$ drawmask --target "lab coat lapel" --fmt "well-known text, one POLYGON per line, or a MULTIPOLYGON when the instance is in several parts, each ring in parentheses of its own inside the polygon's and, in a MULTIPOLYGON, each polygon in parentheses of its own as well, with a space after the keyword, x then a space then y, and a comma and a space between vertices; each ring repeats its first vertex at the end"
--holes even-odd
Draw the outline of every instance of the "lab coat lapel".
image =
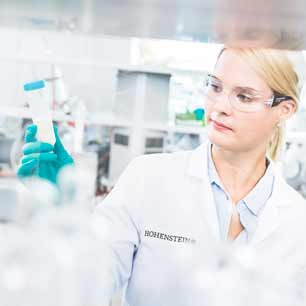
POLYGON ((261 242, 271 234, 277 230, 280 225, 280 210, 279 210, 281 206, 289 205, 290 201, 286 197, 286 193, 285 191, 287 186, 278 169, 273 165, 275 177, 272 195, 267 202, 265 207, 262 213, 259 218, 258 226, 253 239, 250 244, 255 245, 261 242))
POLYGON ((250 243, 253 245, 255 245, 261 242, 268 236, 274 232, 279 226, 280 223, 279 218, 278 208, 275 204, 275 202, 271 198, 266 205, 267 205, 263 211, 262 214, 259 219, 258 226, 253 239, 250 243))
POLYGON ((209 144, 208 142, 205 142, 191 153, 191 156, 188 165, 187 169, 187 173, 191 178, 192 182, 191 186, 192 190, 191 191, 196 202, 200 212, 203 217, 203 222, 207 227, 204 226, 204 230, 209 232, 215 239, 220 239, 218 218, 214 200, 211 186, 209 182, 208 176, 207 163, 207 152, 209 144))

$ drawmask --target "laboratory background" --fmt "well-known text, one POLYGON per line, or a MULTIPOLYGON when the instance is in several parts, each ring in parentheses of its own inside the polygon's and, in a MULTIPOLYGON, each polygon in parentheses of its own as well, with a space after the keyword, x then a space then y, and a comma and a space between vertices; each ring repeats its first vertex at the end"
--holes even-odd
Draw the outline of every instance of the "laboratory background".
MULTIPOLYGON (((0 0, 0 87, 1 91, 0 110, 0 216, 2 244, 0 252, 0 297, 2 306, 31 305, 66 306, 99 305, 99 274, 96 268, 100 261, 94 255, 98 250, 94 231, 84 216, 109 193, 129 162, 139 155, 174 152, 194 149, 207 139, 203 95, 205 78, 212 68, 223 45, 269 47, 291 50, 290 56, 300 77, 301 103, 297 115, 290 121, 279 165, 288 183, 306 198, 306 50, 306 5, 301 1, 267 1, 191 0, 187 1, 169 0, 126 0, 116 1, 80 0, 10 1, 0 0), (73 156, 77 165, 75 172, 63 175, 61 188, 64 192, 64 199, 58 200, 56 192, 47 184, 34 181, 26 185, 16 175, 22 153, 26 126, 33 123, 33 115, 38 120, 53 121, 65 146, 73 156), (40 104, 36 107, 31 106, 24 85, 39 80, 45 81, 40 104), (74 181, 74 188, 66 182, 74 181)), ((240 260, 244 270, 252 259, 247 252, 240 260)), ((112 305, 120 305, 120 291, 112 305)), ((221 287, 228 297, 231 288, 221 287)))

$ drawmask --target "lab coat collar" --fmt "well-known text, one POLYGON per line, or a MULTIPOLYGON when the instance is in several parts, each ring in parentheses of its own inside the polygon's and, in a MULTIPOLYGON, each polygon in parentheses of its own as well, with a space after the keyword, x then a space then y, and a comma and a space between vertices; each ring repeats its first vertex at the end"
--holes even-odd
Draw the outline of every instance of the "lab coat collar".
MULTIPOLYGON (((212 192, 210 183, 209 183, 207 171, 207 155, 209 146, 209 142, 207 141, 191 152, 190 160, 189 160, 186 173, 192 177, 199 179, 200 185, 202 189, 198 192, 199 198, 200 204, 203 210, 204 216, 210 229, 215 236, 219 238, 219 231, 218 220, 212 192)), ((290 205, 291 201, 286 196, 286 190, 288 190, 288 186, 281 174, 279 167, 271 160, 270 161, 273 172, 275 176, 272 194, 261 214, 258 224, 258 227, 250 244, 257 244, 263 240, 277 229, 280 223, 279 210, 280 207, 290 205)))
POLYGON ((207 178, 207 151, 209 147, 209 142, 207 141, 202 144, 194 150, 191 152, 191 156, 187 167, 187 174, 196 178, 201 179, 207 178))

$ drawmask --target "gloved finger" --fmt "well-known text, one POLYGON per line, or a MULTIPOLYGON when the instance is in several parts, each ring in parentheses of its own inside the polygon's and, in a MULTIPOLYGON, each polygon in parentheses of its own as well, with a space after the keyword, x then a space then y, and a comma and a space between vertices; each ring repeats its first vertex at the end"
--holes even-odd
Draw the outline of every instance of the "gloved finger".
POLYGON ((43 142, 35 141, 37 142, 34 142, 28 143, 23 146, 23 153, 27 155, 29 154, 36 153, 42 153, 49 152, 53 151, 53 147, 51 144, 43 142))
POLYGON ((26 143, 38 141, 36 140, 37 126, 34 124, 31 125, 29 125, 26 130, 25 135, 25 141, 26 143))
POLYGON ((54 148, 55 146, 55 150, 56 152, 59 151, 65 150, 60 138, 58 134, 58 130, 57 126, 53 125, 54 133, 56 141, 54 148))
POLYGON ((62 143, 60 138, 58 134, 58 130, 56 126, 54 124, 54 132, 56 140, 56 142, 54 146, 54 152, 57 154, 58 158, 62 163, 67 164, 73 164, 74 162, 73 158, 70 155, 67 151, 62 143))
POLYGON ((22 164, 19 168, 17 172, 17 175, 20 177, 24 177, 32 175, 38 163, 38 160, 34 159, 32 159, 26 163, 22 164))
POLYGON ((52 162, 57 160, 57 155, 53 153, 33 153, 28 155, 27 155, 22 158, 21 162, 22 164, 26 163, 31 160, 34 159, 38 160, 36 161, 41 161, 52 162))

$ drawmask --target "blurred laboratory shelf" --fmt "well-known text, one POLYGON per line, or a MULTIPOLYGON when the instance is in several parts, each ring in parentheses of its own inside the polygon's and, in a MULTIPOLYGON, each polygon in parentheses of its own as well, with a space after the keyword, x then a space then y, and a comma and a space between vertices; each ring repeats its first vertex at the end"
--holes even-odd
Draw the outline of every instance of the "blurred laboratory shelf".
POLYGON ((178 68, 165 67, 161 66, 151 65, 128 65, 124 66, 121 66, 117 69, 126 71, 137 72, 151 73, 160 74, 171 74, 169 75, 179 74, 196 75, 203 76, 207 74, 207 71, 199 70, 194 70, 178 68))
POLYGON ((144 125, 144 128, 152 130, 155 130, 169 132, 180 133, 191 134, 202 135, 206 134, 206 131, 205 126, 200 126, 180 125, 176 125, 172 123, 165 124, 161 123, 149 123, 144 125))
MULTIPOLYGON (((8 106, 0 106, 0 116, 4 116, 16 118, 23 118, 28 119, 32 118, 30 110, 28 107, 8 106)), ((53 115, 53 120, 58 121, 73 121, 73 118, 60 112, 53 112, 52 117, 53 115)))
POLYGON ((124 119, 119 119, 114 113, 110 112, 96 112, 91 114, 90 115, 89 113, 87 122, 91 124, 103 125, 112 127, 129 127, 133 126, 133 125, 132 121, 124 119))
MULTIPOLYGON (((89 124, 95 124, 109 126, 119 126, 128 127, 132 125, 131 121, 125 120, 118 120, 114 114, 110 112, 101 113, 103 112, 97 112, 92 114, 88 115, 88 118, 85 118, 84 121, 89 124)), ((31 110, 27 107, 0 106, 0 116, 4 116, 16 118, 22 118, 29 119, 32 117, 30 111, 31 110)), ((52 111, 52 117, 53 121, 66 122, 73 122, 79 119, 79 117, 71 115, 67 115, 62 112, 56 111, 52 111)))
POLYGON ((169 75, 177 74, 192 75, 196 76, 197 75, 201 76, 206 75, 207 71, 192 69, 176 68, 158 65, 147 65, 149 64, 141 65, 135 65, 129 64, 123 65, 119 65, 112 63, 108 63, 104 61, 100 61, 83 59, 73 59, 65 57, 60 57, 36 56, 12 56, 6 55, 4 56, 0 56, 0 60, 7 61, 28 63, 53 64, 61 65, 62 64, 67 64, 81 66, 92 66, 98 68, 112 68, 117 70, 121 70, 133 72, 153 73, 158 74, 171 74, 169 75))
MULTIPOLYGON (((146 129, 161 131, 201 135, 206 133, 206 130, 204 126, 176 125, 172 123, 161 123, 156 122, 152 123, 144 123, 142 127, 146 129)), ((87 119, 86 117, 85 122, 89 124, 103 125, 113 127, 133 127, 133 122, 129 120, 123 119, 119 119, 114 113, 110 112, 94 112, 96 113, 89 114, 87 119)), ((31 119, 31 114, 29 108, 27 107, 0 106, 0 116, 5 116, 9 117, 31 119)), ((58 111, 52 112, 52 117, 54 121, 65 122, 73 122, 79 118, 71 115, 67 115, 58 111)))

